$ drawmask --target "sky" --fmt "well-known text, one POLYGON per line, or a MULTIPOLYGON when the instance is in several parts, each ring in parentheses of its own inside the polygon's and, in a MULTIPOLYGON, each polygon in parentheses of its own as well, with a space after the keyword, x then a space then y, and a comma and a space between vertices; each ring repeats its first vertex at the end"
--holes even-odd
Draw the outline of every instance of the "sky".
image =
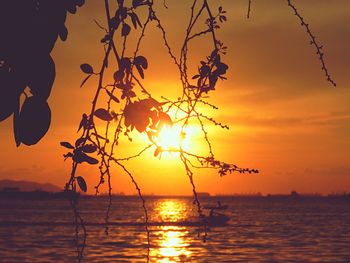
MULTIPOLYGON (((327 66, 338 87, 334 88, 326 81, 319 61, 304 30, 285 1, 252 1, 250 20, 246 18, 248 1, 210 1, 214 9, 219 3, 226 10, 228 20, 217 33, 228 48, 228 53, 223 60, 229 65, 228 80, 219 83, 215 92, 210 95, 210 100, 220 108, 216 111, 207 111, 217 120, 230 126, 230 130, 225 130, 208 125, 209 133, 216 157, 221 160, 241 166, 260 169, 259 175, 232 174, 221 178, 215 171, 195 171, 195 181, 198 191, 214 194, 255 193, 288 193, 293 190, 303 193, 337 193, 350 191, 350 49, 350 2, 345 0, 328 1, 324 0, 294 1, 300 12, 309 24, 318 41, 323 44, 327 66)), ((66 23, 69 33, 67 42, 57 42, 52 55, 56 63, 56 79, 49 101, 52 112, 52 120, 49 132, 36 146, 16 148, 12 133, 12 119, 0 123, 0 179, 28 180, 53 183, 63 187, 70 174, 70 163, 63 160, 64 149, 58 145, 60 141, 74 141, 82 113, 89 111, 97 83, 96 79, 88 82, 84 88, 78 88, 85 75, 79 70, 79 65, 86 62, 99 69, 103 52, 100 40, 105 34, 94 24, 94 19, 105 25, 101 1, 90 0, 74 15, 69 15, 66 23)), ((170 156, 158 160, 151 151, 143 159, 124 163, 134 175, 145 194, 192 194, 191 186, 180 161, 170 156)), ((146 72, 145 84, 158 99, 162 94, 175 99, 181 90, 178 74, 163 45, 160 31, 152 24, 141 47, 141 52, 149 59, 149 68, 146 72)), ((177 54, 182 43, 191 1, 174 1, 166 0, 167 9, 161 4, 156 5, 156 11, 168 32, 169 42, 177 54)), ((113 192, 136 193, 129 178, 119 170, 113 168, 113 192)), ((208 54, 210 41, 204 38, 190 46, 191 66, 195 68, 199 59, 208 54)), ((98 181, 98 169, 82 165, 78 172, 86 178, 90 194, 98 181)), ((120 157, 138 151, 137 141, 142 141, 142 135, 134 133, 137 142, 121 144, 120 157)), ((194 145, 202 146, 195 140, 194 145)))

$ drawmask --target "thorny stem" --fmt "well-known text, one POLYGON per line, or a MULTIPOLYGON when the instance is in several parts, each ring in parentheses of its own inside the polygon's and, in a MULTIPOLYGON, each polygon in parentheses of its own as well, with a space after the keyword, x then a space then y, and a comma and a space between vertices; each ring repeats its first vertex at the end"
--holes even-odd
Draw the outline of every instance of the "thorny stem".
POLYGON ((310 44, 314 46, 316 50, 316 54, 317 54, 321 63, 322 68, 321 68, 324 72, 327 81, 331 83, 334 87, 336 87, 336 83, 332 78, 326 65, 324 58, 324 53, 322 52, 323 46, 317 43, 315 35, 312 32, 308 23, 306 23, 304 18, 303 17, 299 12, 296 7, 292 2, 291 0, 287 0, 289 8, 290 6, 293 11, 294 11, 294 15, 300 20, 301 24, 305 29, 310 39, 310 44))

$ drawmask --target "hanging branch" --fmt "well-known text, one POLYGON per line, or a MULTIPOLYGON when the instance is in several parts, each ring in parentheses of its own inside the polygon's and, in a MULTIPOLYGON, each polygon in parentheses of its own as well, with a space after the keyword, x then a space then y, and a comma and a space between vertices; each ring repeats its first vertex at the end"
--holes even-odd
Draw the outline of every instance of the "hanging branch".
POLYGON ((304 27, 310 39, 310 44, 314 46, 316 50, 316 54, 317 54, 322 66, 321 68, 324 72, 327 81, 331 83, 334 87, 336 87, 336 83, 332 78, 326 65, 324 58, 324 54, 322 50, 323 49, 323 45, 321 45, 316 41, 316 37, 315 36, 312 32, 308 23, 306 23, 304 18, 303 17, 299 12, 296 7, 291 1, 292 0, 287 0, 289 8, 290 6, 293 11, 294 11, 294 15, 300 20, 302 28, 303 27, 304 27))

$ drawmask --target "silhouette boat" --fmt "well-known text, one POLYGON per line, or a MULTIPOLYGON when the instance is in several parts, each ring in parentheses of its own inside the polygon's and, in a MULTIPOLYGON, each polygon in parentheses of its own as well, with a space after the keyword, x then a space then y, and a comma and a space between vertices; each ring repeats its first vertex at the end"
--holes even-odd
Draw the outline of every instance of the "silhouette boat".
POLYGON ((212 226, 216 226, 225 225, 230 219, 231 218, 226 215, 221 213, 214 212, 214 213, 210 215, 205 218, 207 224, 212 226))
POLYGON ((216 206, 204 206, 204 209, 210 210, 209 213, 209 215, 205 217, 205 219, 208 225, 223 225, 227 223, 230 219, 230 217, 229 217, 223 213, 216 212, 218 211, 216 210, 221 210, 219 211, 226 210, 228 207, 228 205, 222 205, 220 201, 218 201, 218 205, 216 206))

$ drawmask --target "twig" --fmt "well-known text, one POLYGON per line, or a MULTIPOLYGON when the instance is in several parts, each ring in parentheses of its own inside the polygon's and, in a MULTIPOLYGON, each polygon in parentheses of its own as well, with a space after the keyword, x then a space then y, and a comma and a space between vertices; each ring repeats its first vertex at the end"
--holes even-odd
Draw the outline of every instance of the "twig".
POLYGON ((304 27, 310 39, 310 44, 314 46, 316 50, 316 54, 317 54, 322 66, 322 70, 324 71, 327 81, 331 83, 334 87, 336 87, 336 83, 332 78, 331 76, 324 60, 324 53, 322 52, 323 46, 317 43, 315 35, 312 32, 308 23, 306 23, 303 17, 299 12, 296 7, 291 1, 292 0, 287 0, 288 4, 294 12, 294 15, 300 20, 302 28, 303 27, 304 27))

